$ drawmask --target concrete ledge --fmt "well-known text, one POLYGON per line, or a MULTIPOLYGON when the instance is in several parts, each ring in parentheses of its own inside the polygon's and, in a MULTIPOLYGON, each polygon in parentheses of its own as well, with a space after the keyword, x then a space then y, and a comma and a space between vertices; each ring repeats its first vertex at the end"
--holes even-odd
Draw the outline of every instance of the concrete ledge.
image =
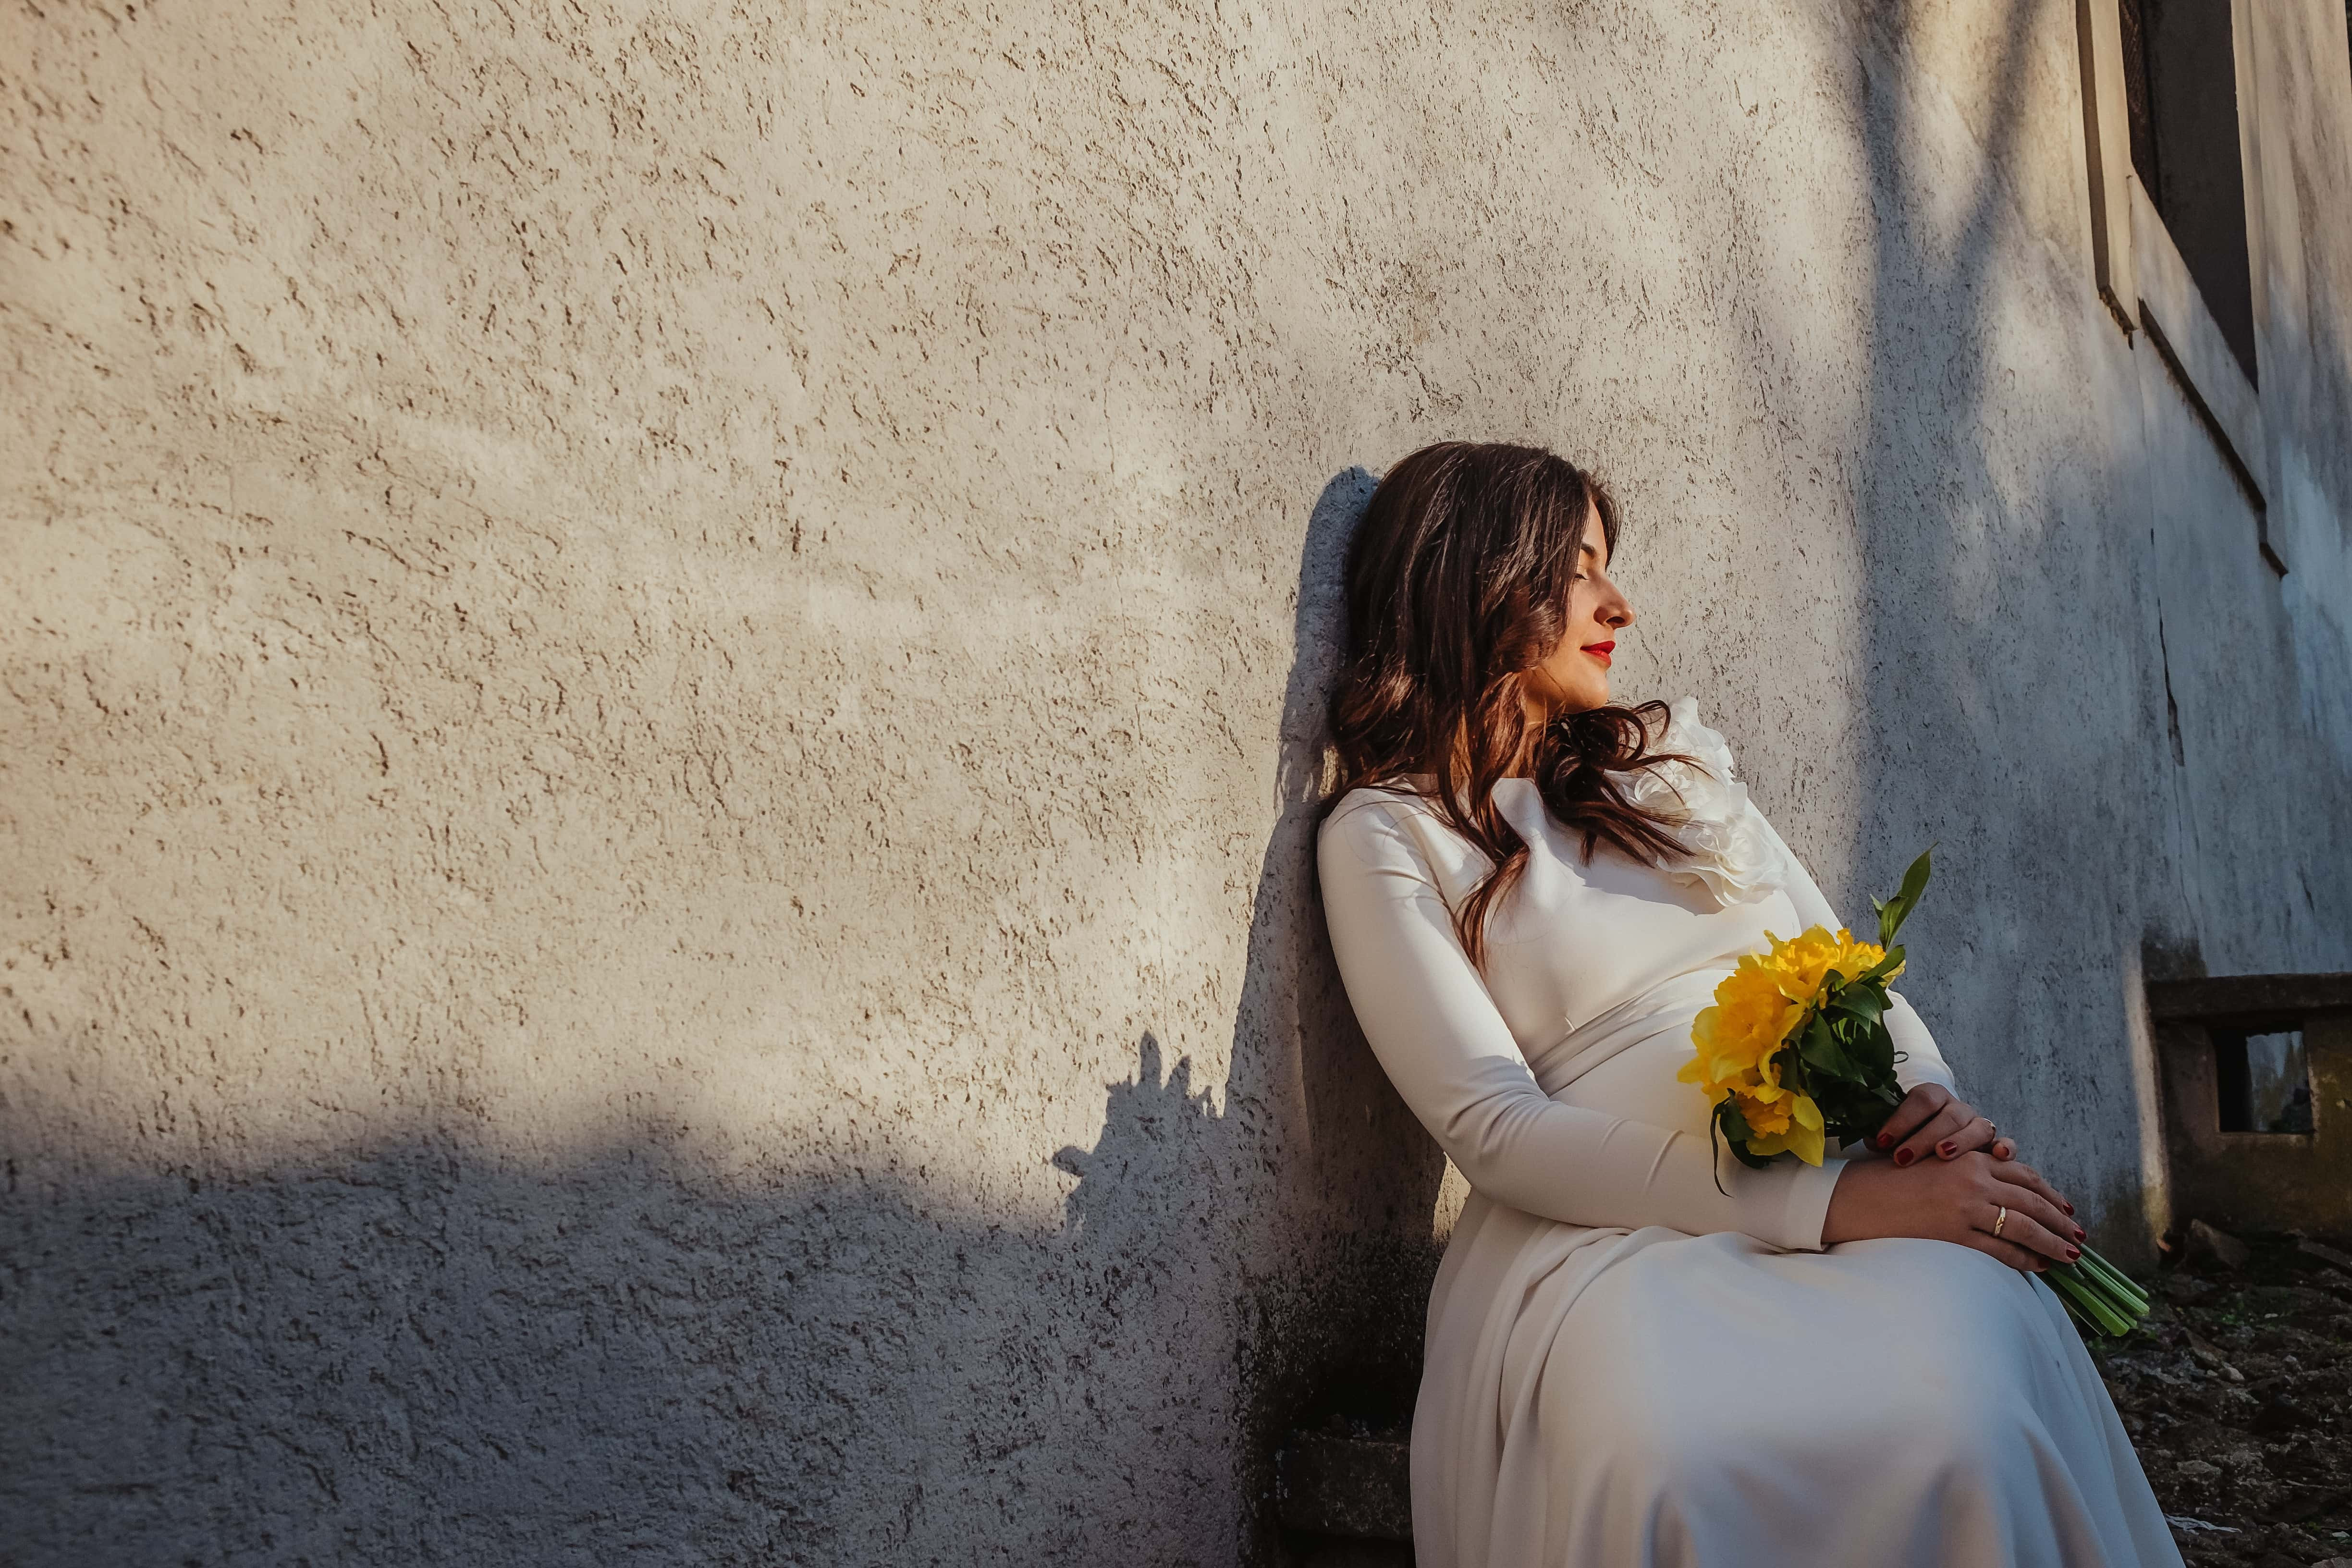
POLYGON ((2231 975, 2149 983, 2146 987, 2151 1021, 2159 1023, 2179 1021, 2216 1026, 2257 1030, 2271 1025, 2292 1027, 2311 1016, 2333 1012, 2352 1012, 2352 973, 2330 973, 2231 975))
POLYGON ((1277 1514, 1286 1528, 1321 1535, 1397 1542, 1412 1539, 1408 1442, 1401 1437, 1360 1437, 1293 1430, 1276 1455, 1277 1514))

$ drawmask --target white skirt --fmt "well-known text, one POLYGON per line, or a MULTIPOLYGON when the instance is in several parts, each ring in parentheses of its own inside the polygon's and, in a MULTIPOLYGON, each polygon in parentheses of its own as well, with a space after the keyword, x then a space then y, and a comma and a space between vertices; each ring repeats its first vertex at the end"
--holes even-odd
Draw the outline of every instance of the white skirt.
POLYGON ((1821 1568, 1825 1565, 1977 1568, 2153 1568, 2182 1560, 2080 1335, 2051 1291, 1977 1250, 1937 1240, 1891 1239, 1843 1244, 1819 1253, 1782 1252, 1747 1236, 1573 1227, 1472 1196, 1454 1234, 1429 1306, 1426 1364, 1411 1438, 1414 1542, 1421 1568, 1821 1568))

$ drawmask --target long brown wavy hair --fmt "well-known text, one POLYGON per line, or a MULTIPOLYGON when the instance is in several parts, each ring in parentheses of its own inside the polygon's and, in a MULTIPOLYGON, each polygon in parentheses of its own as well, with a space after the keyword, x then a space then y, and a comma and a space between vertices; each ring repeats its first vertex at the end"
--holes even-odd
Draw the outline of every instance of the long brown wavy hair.
MULTIPOLYGON (((1492 802, 1494 789, 1523 751, 1525 679, 1560 642, 1588 518, 1597 510, 1612 560, 1619 532, 1617 505, 1596 479, 1552 452, 1521 446, 1450 442, 1427 447, 1401 460, 1380 482, 1350 546, 1346 569, 1348 648, 1331 708, 1330 731, 1339 770, 1323 813, 1357 786, 1412 792, 1487 857, 1492 868, 1453 912, 1454 931, 1474 964, 1484 964, 1487 915, 1526 870, 1529 847, 1492 802)), ((1654 862, 1678 852, 1661 818, 1630 802, 1610 774, 1687 756, 1648 751, 1653 720, 1662 728, 1667 705, 1653 701, 1555 715, 1537 740, 1532 772, 1540 796, 1554 820, 1582 836, 1588 858, 1604 839, 1636 860, 1654 862)))

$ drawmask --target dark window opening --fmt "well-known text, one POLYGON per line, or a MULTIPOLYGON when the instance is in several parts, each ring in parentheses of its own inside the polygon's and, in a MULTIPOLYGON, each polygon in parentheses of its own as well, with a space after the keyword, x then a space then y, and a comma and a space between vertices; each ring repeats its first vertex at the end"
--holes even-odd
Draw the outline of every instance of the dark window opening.
POLYGON ((2250 380, 2258 380, 2230 0, 2119 0, 2126 116, 2134 169, 2179 249, 2221 333, 2250 380))
POLYGON ((2144 24, 2144 0, 2121 0, 2118 8, 2126 106, 2132 163, 2138 178, 2161 212, 2162 205, 2148 91, 2148 62, 2144 24))
POLYGON ((2312 1100, 2304 1037, 2300 1030, 2255 1035, 2215 1033, 2219 1127, 2223 1132, 2310 1133, 2314 1131, 2312 1100))

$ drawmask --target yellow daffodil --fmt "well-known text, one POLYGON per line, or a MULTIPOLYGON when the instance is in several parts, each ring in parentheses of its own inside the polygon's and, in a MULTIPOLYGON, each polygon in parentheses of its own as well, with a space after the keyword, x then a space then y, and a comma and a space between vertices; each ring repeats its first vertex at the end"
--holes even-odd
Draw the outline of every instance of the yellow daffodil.
POLYGON ((1746 955, 1715 990, 1715 1005, 1700 1011, 1692 1027, 1696 1056, 1678 1072, 1678 1080, 1702 1085, 1712 1102, 1730 1096, 1753 1134, 1746 1147, 1757 1155, 1789 1152, 1817 1166, 1824 1155, 1824 1122, 1813 1099, 1783 1085, 1773 1058, 1832 984, 1862 973, 1885 957, 1881 946, 1854 940, 1849 931, 1813 926, 1795 938, 1780 939, 1767 931, 1769 952, 1746 955))
POLYGON ((1768 1156, 1785 1152, 1795 1153, 1802 1162, 1818 1166, 1823 1162, 1825 1144, 1824 1121, 1815 1101, 1807 1095, 1780 1089, 1781 1101, 1772 1108, 1779 1112, 1777 1128, 1768 1131, 1758 1126, 1748 1096, 1734 1094, 1750 1118, 1751 1137, 1746 1145, 1752 1153, 1768 1156))

